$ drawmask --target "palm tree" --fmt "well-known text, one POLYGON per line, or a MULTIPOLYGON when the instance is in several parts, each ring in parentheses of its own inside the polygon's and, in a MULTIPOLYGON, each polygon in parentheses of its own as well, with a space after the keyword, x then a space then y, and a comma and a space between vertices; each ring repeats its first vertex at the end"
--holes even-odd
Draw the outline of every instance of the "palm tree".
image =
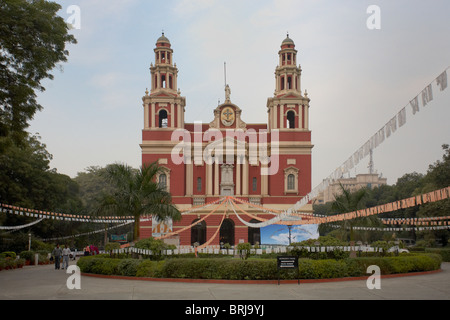
MULTIPOLYGON (((345 213, 349 213, 361 209, 364 204, 363 201, 367 194, 367 190, 364 188, 352 193, 341 184, 340 185, 342 194, 338 196, 335 196, 335 200, 332 204, 332 210, 340 214, 345 213)), ((354 241, 354 235, 353 228, 355 224, 355 219, 350 220, 344 220, 343 223, 344 231, 348 228, 350 229, 350 242, 354 241)))
POLYGON ((178 209, 172 203, 171 194, 164 189, 156 180, 156 178, 161 169, 156 162, 151 164, 142 166, 138 169, 134 169, 125 164, 114 164, 107 167, 104 174, 107 179, 115 188, 112 194, 105 195, 101 201, 100 208, 101 212, 119 216, 133 216, 135 221, 134 228, 134 241, 139 240, 140 236, 139 220, 142 215, 151 215, 161 222, 169 218, 177 221, 181 219, 181 215, 178 209))

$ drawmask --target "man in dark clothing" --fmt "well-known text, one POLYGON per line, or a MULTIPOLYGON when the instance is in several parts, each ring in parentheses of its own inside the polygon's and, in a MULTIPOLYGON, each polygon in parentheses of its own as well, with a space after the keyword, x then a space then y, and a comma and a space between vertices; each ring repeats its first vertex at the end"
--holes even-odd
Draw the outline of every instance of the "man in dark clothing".
POLYGON ((60 269, 60 261, 62 253, 62 249, 58 246, 60 245, 58 243, 57 245, 52 252, 52 256, 54 256, 55 262, 55 270, 58 269, 60 269))

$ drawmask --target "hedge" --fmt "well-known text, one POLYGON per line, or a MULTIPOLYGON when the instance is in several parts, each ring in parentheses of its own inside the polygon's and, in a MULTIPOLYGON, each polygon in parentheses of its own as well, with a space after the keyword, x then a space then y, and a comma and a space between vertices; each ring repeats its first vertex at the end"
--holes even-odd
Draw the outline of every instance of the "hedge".
POLYGON ((434 253, 439 254, 442 258, 444 262, 450 262, 450 248, 425 248, 425 252, 430 253, 434 253))
MULTIPOLYGON (((88 256, 90 257, 81 257, 77 263, 83 273, 137 277, 164 278, 209 279, 242 280, 264 280, 287 279, 296 279, 297 275, 296 270, 278 272, 276 259, 248 259, 250 260, 215 258, 202 259, 198 258, 181 258, 159 261, 128 259, 116 259, 105 257, 88 256)), ((337 260, 329 259, 323 260, 299 259, 299 279, 324 279, 367 276, 367 268, 371 265, 379 265, 382 275, 437 270, 441 267, 442 258, 437 254, 410 254, 393 257, 368 257, 337 260)))

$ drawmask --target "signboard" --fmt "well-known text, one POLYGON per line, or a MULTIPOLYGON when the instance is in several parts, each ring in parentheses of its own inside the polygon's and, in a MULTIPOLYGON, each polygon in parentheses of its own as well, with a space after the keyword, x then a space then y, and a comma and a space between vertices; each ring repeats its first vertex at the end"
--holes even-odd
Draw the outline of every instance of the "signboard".
POLYGON ((173 232, 173 226, 172 219, 168 219, 164 221, 159 221, 157 218, 153 217, 152 220, 152 237, 156 238, 165 235, 165 234, 173 232))
POLYGON ((298 258, 294 256, 278 256, 277 259, 277 265, 278 269, 294 269, 298 268, 298 258))
POLYGON ((280 270, 284 270, 295 269, 297 270, 297 276, 298 284, 300 284, 299 276, 298 261, 298 257, 292 256, 278 256, 277 258, 278 278, 278 286, 280 283, 280 279, 279 274, 280 270))
POLYGON ((117 235, 112 234, 111 237, 111 241, 114 242, 127 242, 127 234, 117 235))

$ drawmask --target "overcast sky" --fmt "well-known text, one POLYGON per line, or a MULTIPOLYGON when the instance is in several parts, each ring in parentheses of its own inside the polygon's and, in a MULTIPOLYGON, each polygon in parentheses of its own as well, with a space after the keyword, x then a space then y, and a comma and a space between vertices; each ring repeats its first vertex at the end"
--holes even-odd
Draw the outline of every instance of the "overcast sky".
MULTIPOLYGON (((310 125, 313 143, 313 188, 343 163, 406 105, 408 122, 374 151, 375 169, 392 184, 405 173, 416 172, 425 173, 429 165, 443 156, 441 145, 450 142, 450 88, 442 92, 434 90, 434 101, 414 115, 407 104, 450 65, 450 2, 446 0, 420 1, 360 1, 307 0, 255 1, 182 0, 178 1, 110 0, 58 1, 62 5, 61 16, 68 20, 72 15, 66 11, 71 4, 80 7, 80 29, 71 30, 79 44, 69 46, 70 56, 62 72, 55 70, 55 80, 43 83, 47 90, 37 96, 44 109, 36 115, 29 131, 40 134, 53 158, 51 165, 59 172, 73 177, 90 166, 104 166, 109 163, 122 162, 138 168, 141 163, 141 131, 143 127, 142 97, 151 85, 149 67, 154 60, 153 48, 163 29, 171 42, 175 61, 179 70, 178 86, 186 100, 186 122, 210 122, 219 100, 224 102, 224 79, 223 64, 227 62, 227 81, 231 88, 231 100, 241 108, 243 120, 248 123, 267 122, 267 98, 274 95, 274 72, 278 62, 278 52, 287 32, 295 42, 302 70, 302 90, 307 90, 310 98, 310 125), (366 22, 372 15, 366 11, 371 4, 381 8, 381 29, 369 30, 366 22)), ((365 158, 351 173, 366 173, 369 159, 365 158)))

